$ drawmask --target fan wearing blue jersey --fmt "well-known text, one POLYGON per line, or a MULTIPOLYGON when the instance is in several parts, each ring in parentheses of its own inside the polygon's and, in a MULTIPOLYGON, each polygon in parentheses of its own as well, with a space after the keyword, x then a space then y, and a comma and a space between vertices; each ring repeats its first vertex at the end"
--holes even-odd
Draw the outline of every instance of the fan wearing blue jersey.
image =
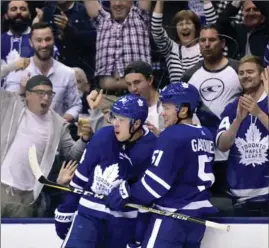
MULTIPOLYGON (((212 172, 212 167, 214 159, 214 143, 212 135, 208 129, 192 124, 192 117, 198 102, 199 94, 194 86, 184 83, 170 84, 160 94, 163 110, 162 114, 164 119, 166 129, 161 134, 157 140, 156 147, 152 157, 152 163, 143 175, 142 179, 130 186, 126 181, 122 182, 119 187, 113 189, 107 198, 107 202, 111 209, 120 210, 126 203, 131 202, 148 205, 154 203, 156 208, 163 210, 182 213, 192 216, 204 217, 209 214, 214 214, 216 210, 209 201, 210 194, 207 189, 214 183, 214 176, 212 172)), ((205 226, 167 217, 161 217, 157 215, 152 215, 141 247, 164 248, 181 248, 186 247, 195 248, 199 247, 205 231, 205 226)))
POLYGON ((263 84, 261 80, 261 74, 263 70, 263 65, 260 59, 252 55, 243 57, 240 61, 238 72, 241 85, 243 89, 243 95, 227 106, 222 114, 222 120, 220 124, 216 140, 218 146, 221 151, 226 151, 230 150, 227 171, 227 179, 230 193, 236 204, 235 209, 236 215, 245 216, 258 216, 263 215, 268 216, 268 207, 269 185, 268 170, 269 166, 268 155, 268 130, 269 126, 268 117, 268 96, 264 90, 263 84))
MULTIPOLYGON (((112 189, 120 184, 123 180, 127 180, 131 184, 139 179, 146 169, 151 160, 151 156, 156 142, 156 137, 145 128, 143 126, 148 114, 148 105, 144 99, 135 95, 130 94, 120 98, 112 107, 111 111, 110 120, 114 126, 104 127, 96 132, 88 144, 72 180, 70 186, 91 191, 99 195, 108 195, 112 189)), ((55 218, 56 232, 60 238, 65 239, 62 247, 71 248, 95 248, 99 247, 108 248, 125 248, 128 242, 134 239, 134 227, 137 215, 137 211, 133 209, 127 208, 120 211, 114 211, 108 208, 105 201, 93 196, 84 195, 80 197, 71 193, 67 193, 63 202, 55 211, 55 218)))

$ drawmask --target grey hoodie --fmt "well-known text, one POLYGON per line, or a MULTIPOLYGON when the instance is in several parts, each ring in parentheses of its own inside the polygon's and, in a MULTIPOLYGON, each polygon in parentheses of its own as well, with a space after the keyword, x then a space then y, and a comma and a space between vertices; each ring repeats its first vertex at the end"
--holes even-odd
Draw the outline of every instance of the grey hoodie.
MULTIPOLYGON (((52 127, 48 142, 41 161, 40 166, 43 173, 45 177, 47 177, 52 167, 55 157, 57 151, 68 160, 72 159, 79 161, 82 154, 87 144, 81 140, 79 140, 76 142, 71 138, 68 127, 68 123, 60 116, 52 110, 50 110, 52 114, 51 113, 52 123, 52 127)), ((3 162, 8 150, 13 142, 18 129, 19 124, 26 108, 25 102, 18 94, 6 91, 2 88, 0 88, 0 114, 1 132, 0 141, 1 139, 0 148, 0 163, 1 167, 3 162)), ((42 189, 42 185, 40 183, 36 182, 34 189, 34 199, 36 199, 42 189)))

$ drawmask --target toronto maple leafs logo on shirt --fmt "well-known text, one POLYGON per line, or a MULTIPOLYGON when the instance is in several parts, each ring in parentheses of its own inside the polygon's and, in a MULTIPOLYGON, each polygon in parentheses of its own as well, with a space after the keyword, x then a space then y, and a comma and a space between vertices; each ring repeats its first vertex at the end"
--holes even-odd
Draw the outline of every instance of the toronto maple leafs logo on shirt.
POLYGON ((143 106, 143 102, 140 98, 137 102, 140 108, 141 107, 143 106))
POLYGON ((17 50, 13 49, 13 50, 9 52, 10 53, 6 56, 6 60, 7 64, 11 63, 19 59, 20 57, 20 55, 17 50))
POLYGON ((127 99, 128 98, 124 97, 120 99, 119 102, 122 102, 124 105, 126 103, 127 99))
POLYGON ((236 146, 241 154, 239 163, 241 163, 245 165, 246 166, 251 165, 254 167, 258 165, 261 165, 269 160, 267 159, 268 141, 268 134, 267 136, 263 138, 261 137, 261 133, 255 124, 256 123, 251 123, 245 135, 246 139, 240 138, 236 138, 235 143, 236 146))
POLYGON ((103 171, 100 165, 95 166, 94 174, 93 183, 91 187, 91 190, 97 194, 104 195, 108 195, 111 191, 112 189, 116 187, 123 181, 122 179, 118 179, 119 175, 119 167, 118 162, 107 167, 106 167, 103 171))

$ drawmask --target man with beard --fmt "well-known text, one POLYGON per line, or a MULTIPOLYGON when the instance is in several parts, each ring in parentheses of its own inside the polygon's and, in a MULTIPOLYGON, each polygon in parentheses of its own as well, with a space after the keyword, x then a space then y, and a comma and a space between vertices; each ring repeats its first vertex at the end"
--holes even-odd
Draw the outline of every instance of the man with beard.
POLYGON ((43 9, 36 9, 37 14, 33 22, 33 23, 43 21, 51 24, 54 33, 55 43, 60 52, 59 61, 70 67, 79 67, 85 72, 89 80, 93 78, 95 70, 95 53, 96 31, 91 18, 89 18, 83 3, 76 1, 65 1, 61 0, 48 3, 43 9))
POLYGON ((23 71, 19 71, 8 76, 6 80, 6 90, 18 92, 20 89, 22 94, 24 85, 21 82, 23 77, 29 78, 35 75, 45 75, 51 80, 56 93, 51 106, 53 110, 70 122, 74 119, 76 119, 81 109, 81 100, 77 88, 75 74, 72 68, 68 67, 52 58, 54 42, 54 36, 51 27, 46 23, 37 23, 32 26, 32 29, 30 35, 30 43, 34 51, 34 56, 31 57, 29 66, 23 71))
MULTIPOLYGON (((28 58, 34 55, 34 51, 31 46, 29 41, 30 37, 31 28, 31 15, 29 9, 28 3, 25 1, 11 1, 6 4, 6 12, 4 15, 4 21, 9 28, 8 32, 3 33, 1 36, 1 58, 2 62, 6 63, 13 62, 21 57, 25 57, 28 58)), ((54 57, 58 57, 58 52, 55 47, 54 57)))

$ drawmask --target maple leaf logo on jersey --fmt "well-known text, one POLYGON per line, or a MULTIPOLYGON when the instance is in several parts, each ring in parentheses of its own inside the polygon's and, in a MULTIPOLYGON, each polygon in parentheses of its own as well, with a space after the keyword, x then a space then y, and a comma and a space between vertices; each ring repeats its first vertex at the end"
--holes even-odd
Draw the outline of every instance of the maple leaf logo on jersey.
POLYGON ((241 163, 247 166, 251 165, 254 167, 258 165, 261 165, 269 160, 267 159, 268 141, 268 134, 267 136, 263 138, 261 137, 261 133, 257 127, 254 123, 251 123, 245 135, 246 139, 240 138, 236 138, 235 143, 238 149, 238 150, 241 154, 239 163, 241 163))
POLYGON ((143 102, 140 98, 137 102, 140 108, 141 107, 143 106, 143 102))
POLYGON ((188 83, 183 82, 182 84, 183 88, 188 88, 189 87, 188 83))
POLYGON ((121 102, 124 104, 126 103, 127 99, 128 98, 124 97, 118 101, 121 102))
POLYGON ((119 169, 118 162, 107 167, 106 167, 103 172, 102 169, 100 165, 97 165, 94 171, 94 176, 93 183, 91 187, 91 190, 97 194, 102 195, 108 195, 111 191, 111 190, 119 185, 122 181, 122 180, 117 179, 119 175, 119 169))
POLYGON ((17 50, 13 49, 13 50, 9 52, 9 53, 6 57, 7 64, 11 63, 19 59, 20 57, 20 56, 17 50))

